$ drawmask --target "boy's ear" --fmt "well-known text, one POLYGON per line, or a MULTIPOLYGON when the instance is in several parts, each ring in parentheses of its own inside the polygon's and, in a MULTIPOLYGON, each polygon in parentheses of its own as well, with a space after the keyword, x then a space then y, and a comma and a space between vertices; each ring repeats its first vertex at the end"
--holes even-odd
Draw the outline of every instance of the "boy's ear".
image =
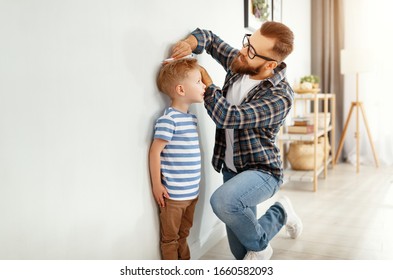
POLYGON ((181 96, 185 96, 185 90, 183 86, 184 85, 177 85, 175 89, 176 89, 176 93, 181 96))

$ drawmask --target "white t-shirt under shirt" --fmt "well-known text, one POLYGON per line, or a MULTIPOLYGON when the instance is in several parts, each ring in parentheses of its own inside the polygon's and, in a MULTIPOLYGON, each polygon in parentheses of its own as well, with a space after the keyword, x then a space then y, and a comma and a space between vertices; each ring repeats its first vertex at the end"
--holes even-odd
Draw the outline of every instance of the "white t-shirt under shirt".
MULTIPOLYGON (((243 100, 247 96, 248 92, 261 82, 261 80, 256 80, 250 79, 249 75, 243 75, 243 77, 235 82, 229 87, 226 98, 228 102, 232 105, 240 105, 243 100)), ((234 129, 225 129, 226 139, 225 163, 228 168, 235 172, 237 172, 235 165, 234 167, 233 153, 234 133, 234 129)))

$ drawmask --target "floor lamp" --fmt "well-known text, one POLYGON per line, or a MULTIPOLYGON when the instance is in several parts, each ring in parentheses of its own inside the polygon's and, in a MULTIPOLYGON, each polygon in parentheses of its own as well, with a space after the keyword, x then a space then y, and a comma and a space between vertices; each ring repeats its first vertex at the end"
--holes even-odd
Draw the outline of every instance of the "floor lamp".
POLYGON ((359 73, 370 71, 370 66, 371 62, 366 61, 366 58, 370 56, 370 52, 363 50, 358 49, 354 50, 347 49, 343 49, 341 52, 341 73, 345 75, 346 74, 356 74, 356 101, 351 103, 351 106, 344 126, 343 133, 340 140, 336 156, 334 160, 336 164, 342 150, 348 126, 354 109, 356 109, 356 130, 355 134, 356 142, 356 172, 359 173, 360 157, 360 145, 359 122, 360 124, 359 114, 361 111, 363 118, 364 122, 375 161, 377 167, 379 167, 379 161, 377 156, 369 127, 364 108, 363 103, 359 101, 359 73))

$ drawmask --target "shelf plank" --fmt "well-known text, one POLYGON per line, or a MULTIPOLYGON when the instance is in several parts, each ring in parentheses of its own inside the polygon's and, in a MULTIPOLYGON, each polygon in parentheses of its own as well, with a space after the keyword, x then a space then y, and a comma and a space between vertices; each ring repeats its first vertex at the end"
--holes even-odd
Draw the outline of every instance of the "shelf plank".
POLYGON ((318 99, 323 99, 327 98, 329 99, 334 97, 334 94, 332 93, 305 93, 299 94, 295 93, 295 98, 299 100, 309 100, 317 98, 318 99))
MULTIPOLYGON (((298 170, 294 170, 289 168, 284 170, 284 184, 289 181, 309 182, 313 182, 314 180, 314 170, 304 171, 298 170)), ((322 164, 320 168, 317 171, 317 177, 323 172, 324 168, 324 164, 322 164)), ((331 155, 328 159, 327 163, 328 165, 333 162, 332 161, 331 155)))
MULTIPOLYGON (((314 133, 304 134, 297 134, 283 133, 283 134, 279 136, 279 140, 284 141, 314 141, 314 133)), ((325 131, 324 129, 318 129, 317 137, 324 135, 325 131)), ((327 129, 327 133, 328 132, 332 130, 332 126, 330 124, 327 129)))
MULTIPOLYGON (((313 170, 307 171, 300 171, 289 169, 288 169, 284 171, 284 177, 286 180, 284 181, 292 181, 309 182, 313 182, 314 180, 314 172, 313 170)), ((317 176, 318 176, 322 173, 323 169, 323 166, 317 170, 317 176)))

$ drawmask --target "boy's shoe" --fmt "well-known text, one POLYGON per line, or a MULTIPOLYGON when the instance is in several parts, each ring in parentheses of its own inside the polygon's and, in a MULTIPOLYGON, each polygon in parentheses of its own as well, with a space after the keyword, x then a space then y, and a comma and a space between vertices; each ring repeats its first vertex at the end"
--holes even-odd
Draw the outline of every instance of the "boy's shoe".
POLYGON ((273 250, 270 244, 270 242, 267 247, 264 250, 260 251, 248 251, 243 260, 269 260, 271 257, 273 253, 273 250))
POLYGON ((303 229, 303 225, 301 220, 297 214, 296 214, 290 201, 288 197, 284 196, 282 196, 276 201, 281 204, 285 211, 287 215, 287 220, 285 225, 287 231, 289 235, 292 239, 296 239, 301 234, 303 229))

